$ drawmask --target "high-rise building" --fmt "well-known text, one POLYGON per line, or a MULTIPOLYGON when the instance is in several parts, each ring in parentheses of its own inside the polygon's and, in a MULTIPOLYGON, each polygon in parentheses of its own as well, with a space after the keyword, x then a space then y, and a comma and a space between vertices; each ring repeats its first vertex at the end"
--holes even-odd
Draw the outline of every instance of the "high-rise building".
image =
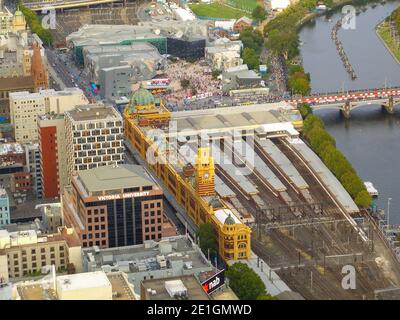
POLYGON ((43 198, 52 198, 59 197, 64 187, 68 183, 67 168, 66 146, 65 127, 65 119, 63 114, 46 114, 38 116, 38 127, 39 147, 42 185, 43 189, 43 198))
POLYGON ((56 91, 52 89, 48 90, 42 90, 36 93, 30 93, 26 91, 10 93, 10 118, 11 122, 14 126, 16 141, 23 143, 38 140, 38 135, 37 116, 49 113, 62 113, 72 109, 77 105, 89 103, 81 89, 75 88, 69 88, 62 91, 56 91))
POLYGON ((78 106, 74 109, 65 113, 68 173, 69 179, 74 172, 95 168, 103 166, 123 163, 124 146, 123 143, 123 126, 122 117, 113 107, 100 104, 91 104, 93 105, 78 106))
POLYGON ((72 177, 70 186, 65 188, 62 198, 62 202, 65 226, 74 227, 81 239, 83 247, 98 246, 102 248, 125 246, 139 244, 146 240, 159 240, 162 236, 163 212, 163 192, 140 165, 120 165, 110 166, 81 171, 72 177))
POLYGON ((0 226, 10 224, 10 209, 9 198, 7 192, 4 188, 0 187, 0 226))

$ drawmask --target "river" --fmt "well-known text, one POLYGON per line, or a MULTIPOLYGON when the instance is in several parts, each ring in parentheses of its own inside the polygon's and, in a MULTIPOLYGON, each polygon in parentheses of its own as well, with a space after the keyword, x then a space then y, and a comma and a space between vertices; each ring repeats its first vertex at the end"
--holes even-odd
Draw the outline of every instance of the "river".
MULTIPOLYGON (((330 21, 325 17, 319 17, 314 21, 304 26, 300 32, 301 48, 301 54, 305 70, 311 74, 311 84, 313 92, 327 92, 356 89, 362 89, 389 86, 400 86, 400 66, 390 54, 375 33, 375 26, 400 5, 400 1, 389 1, 383 5, 379 3, 373 9, 369 3, 368 10, 356 16, 356 28, 352 30, 340 29, 338 33, 339 38, 342 42, 347 55, 358 77, 356 80, 352 81, 343 66, 330 35, 331 29, 341 16, 340 10, 329 17, 330 21)), ((400 106, 396 106, 396 112, 393 116, 381 111, 381 106, 369 105, 352 111, 350 120, 345 120, 338 111, 330 110, 316 112, 324 121, 327 129, 336 139, 338 148, 342 151, 356 169, 361 178, 365 181, 371 181, 380 193, 376 202, 379 208, 387 209, 388 197, 392 198, 390 205, 390 224, 400 224, 400 164, 400 133, 400 106)))

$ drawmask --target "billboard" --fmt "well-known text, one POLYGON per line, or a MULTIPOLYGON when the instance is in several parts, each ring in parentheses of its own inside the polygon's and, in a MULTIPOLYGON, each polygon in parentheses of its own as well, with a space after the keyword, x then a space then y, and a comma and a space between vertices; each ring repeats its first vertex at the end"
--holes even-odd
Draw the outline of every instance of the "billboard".
POLYGON ((219 288, 223 285, 224 285, 225 279, 224 270, 221 270, 216 274, 205 281, 201 284, 204 291, 208 294, 210 294, 219 288))

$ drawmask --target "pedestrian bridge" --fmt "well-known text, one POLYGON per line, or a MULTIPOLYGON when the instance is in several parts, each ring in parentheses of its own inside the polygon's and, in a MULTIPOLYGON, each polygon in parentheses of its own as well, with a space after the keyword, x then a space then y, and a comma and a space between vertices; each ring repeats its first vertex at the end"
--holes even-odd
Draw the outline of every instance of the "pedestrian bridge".
POLYGON ((318 94, 305 97, 289 99, 285 101, 296 106, 301 103, 306 103, 310 105, 313 110, 326 110, 333 109, 340 110, 346 118, 350 118, 350 112, 355 109, 367 106, 372 104, 376 105, 380 105, 390 114, 394 113, 394 106, 400 103, 400 87, 395 87, 391 88, 384 88, 372 90, 366 90, 342 92, 338 92, 326 94, 318 94))

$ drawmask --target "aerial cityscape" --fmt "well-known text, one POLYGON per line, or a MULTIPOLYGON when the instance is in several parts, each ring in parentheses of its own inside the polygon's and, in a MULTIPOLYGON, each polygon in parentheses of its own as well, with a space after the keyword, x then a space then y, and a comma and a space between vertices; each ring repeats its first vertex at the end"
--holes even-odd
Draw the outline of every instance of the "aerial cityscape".
POLYGON ((173 303, 191 300, 213 305, 213 309, 199 309, 191 314, 251 314, 251 300, 400 300, 400 202, 396 161, 400 155, 400 0, 0 0, 0 300, 131 300, 152 301, 146 315, 184 316, 190 312, 173 303), (159 299, 175 307, 156 306, 159 299))

